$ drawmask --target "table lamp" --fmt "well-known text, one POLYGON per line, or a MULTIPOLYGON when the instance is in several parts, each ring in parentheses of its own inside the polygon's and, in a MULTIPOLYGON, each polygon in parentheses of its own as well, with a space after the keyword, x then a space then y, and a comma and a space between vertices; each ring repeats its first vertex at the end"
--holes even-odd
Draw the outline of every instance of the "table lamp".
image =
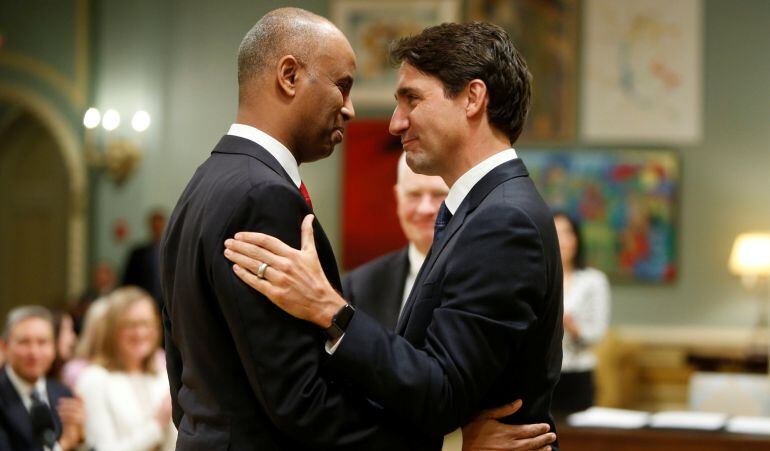
POLYGON ((749 292, 755 295, 758 303, 758 315, 755 325, 755 339, 767 331, 768 323, 768 303, 770 299, 770 250, 770 232, 752 232, 739 234, 734 242, 728 265, 730 272, 740 276, 743 285, 749 292))

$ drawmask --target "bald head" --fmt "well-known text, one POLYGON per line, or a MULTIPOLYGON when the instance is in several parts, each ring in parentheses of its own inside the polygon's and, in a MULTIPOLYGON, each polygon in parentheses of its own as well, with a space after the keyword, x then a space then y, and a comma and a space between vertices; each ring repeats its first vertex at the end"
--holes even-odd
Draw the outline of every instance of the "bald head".
POLYGON ((273 10, 264 15, 247 33, 240 44, 238 56, 238 79, 241 95, 246 84, 275 66, 282 56, 293 55, 302 65, 307 64, 315 53, 326 34, 333 33, 340 33, 336 27, 326 19, 303 9, 286 7, 273 10))

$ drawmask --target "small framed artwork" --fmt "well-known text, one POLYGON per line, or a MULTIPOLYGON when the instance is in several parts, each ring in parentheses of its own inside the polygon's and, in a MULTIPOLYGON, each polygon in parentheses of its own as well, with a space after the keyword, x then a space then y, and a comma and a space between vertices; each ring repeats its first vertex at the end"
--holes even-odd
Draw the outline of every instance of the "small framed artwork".
POLYGON ((420 32, 426 27, 446 22, 456 21, 458 16, 459 1, 455 0, 334 0, 331 5, 332 9, 332 20, 348 38, 357 56, 357 72, 356 81, 351 94, 354 104, 359 107, 370 108, 393 108, 395 104, 393 98, 397 81, 397 72, 389 60, 389 47, 394 40, 420 32))
POLYGON ((619 2, 615 0, 585 0, 584 5, 585 13, 584 56, 582 90, 581 134, 586 141, 601 143, 692 144, 701 139, 702 80, 702 10, 700 0, 636 0, 632 2, 619 2))
POLYGON ((532 77, 532 103, 526 125, 519 142, 524 143, 558 143, 572 141, 575 136, 576 124, 576 81, 577 77, 579 0, 468 0, 466 10, 467 19, 491 22, 505 29, 526 61, 532 77))
POLYGON ((680 178, 679 159, 673 150, 617 150, 520 150, 519 154, 525 163, 542 196, 553 210, 565 212, 581 222, 581 235, 587 264, 603 271, 616 281, 625 282, 668 283, 677 279, 677 219, 680 178))

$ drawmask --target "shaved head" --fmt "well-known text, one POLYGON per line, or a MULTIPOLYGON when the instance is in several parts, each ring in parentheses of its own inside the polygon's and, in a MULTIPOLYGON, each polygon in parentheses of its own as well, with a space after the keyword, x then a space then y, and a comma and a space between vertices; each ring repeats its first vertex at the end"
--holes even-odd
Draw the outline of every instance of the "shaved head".
POLYGON ((265 70, 273 67, 284 55, 293 55, 302 65, 307 64, 317 50, 325 34, 339 31, 333 24, 326 19, 303 9, 286 7, 274 10, 267 13, 250 29, 241 42, 238 55, 238 79, 241 95, 245 85, 251 80, 263 74, 265 70))

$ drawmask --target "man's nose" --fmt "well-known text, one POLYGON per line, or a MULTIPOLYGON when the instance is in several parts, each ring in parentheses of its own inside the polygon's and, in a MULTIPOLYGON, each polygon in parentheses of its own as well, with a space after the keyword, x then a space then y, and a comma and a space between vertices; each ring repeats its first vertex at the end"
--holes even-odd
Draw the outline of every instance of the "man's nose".
POLYGON ((342 109, 342 113, 344 121, 349 121, 355 118, 355 111, 352 102, 352 98, 348 97, 345 102, 342 109))
POLYGON ((433 196, 427 193, 421 196, 417 208, 418 213, 425 215, 430 215, 436 217, 439 207, 434 200, 433 196))
POLYGON ((398 106, 396 107, 390 121, 389 127, 389 131, 392 135, 397 136, 401 135, 408 129, 409 125, 408 119, 398 106))

